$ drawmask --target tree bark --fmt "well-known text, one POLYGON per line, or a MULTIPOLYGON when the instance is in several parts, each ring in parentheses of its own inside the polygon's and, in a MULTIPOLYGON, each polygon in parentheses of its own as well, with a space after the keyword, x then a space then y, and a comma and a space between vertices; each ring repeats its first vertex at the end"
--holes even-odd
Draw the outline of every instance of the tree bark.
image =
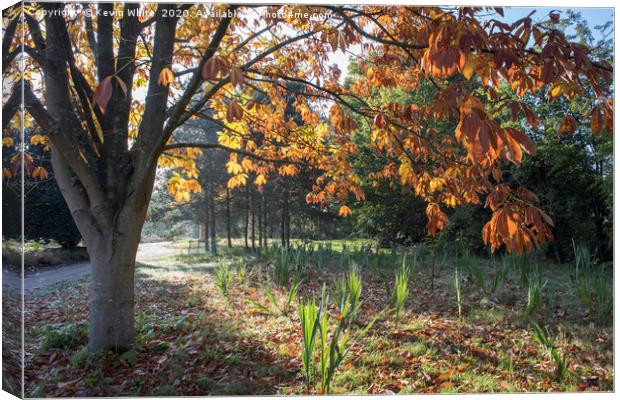
POLYGON ((287 193, 286 214, 286 246, 290 248, 290 235, 291 237, 290 230, 290 194, 288 190, 287 189, 287 193))
POLYGON ((265 193, 263 193, 261 197, 262 204, 263 204, 262 208, 263 218, 263 226, 262 224, 263 234, 264 246, 266 247, 268 244, 267 237, 268 239, 268 225, 267 214, 265 197, 265 193))
POLYGON ((286 186, 284 192, 284 196, 282 214, 282 228, 281 226, 282 234, 282 246, 286 247, 290 247, 290 211, 289 213, 290 194, 288 186, 286 186))
POLYGON ((210 204, 209 197, 208 184, 207 180, 207 186, 204 192, 204 212, 205 217, 204 221, 205 229, 205 237, 204 248, 206 254, 210 251, 209 241, 210 235, 209 230, 210 232, 210 214, 209 210, 210 204))
MULTIPOLYGON (((143 223, 146 215, 149 198, 129 196, 116 212, 108 218, 93 218, 84 188, 71 171, 65 159, 56 148, 52 146, 52 162, 56 180, 86 245, 89 255, 92 269, 89 326, 89 340, 88 349, 93 352, 109 349, 119 351, 127 350, 134 343, 134 279, 135 261, 143 223)), ((154 179, 154 167, 152 173, 147 176, 147 189, 151 189, 154 179)))
POLYGON ((227 239, 228 247, 230 248, 232 247, 231 230, 231 209, 230 205, 231 201, 230 191, 228 187, 226 187, 226 219, 227 235, 227 239))
POLYGON ((245 249, 248 250, 249 248, 248 238, 249 220, 249 209, 250 205, 249 184, 246 184, 246 194, 245 215, 245 222, 244 231, 245 249))
POLYGON ((260 194, 260 196, 258 200, 258 246, 262 248, 263 242, 263 232, 262 228, 263 224, 263 209, 262 194, 260 194))
POLYGON ((281 243, 282 247, 286 247, 286 235, 285 231, 286 227, 286 205, 287 207, 286 198, 286 190, 283 195, 282 201, 281 214, 281 243))
MULTIPOLYGON (((215 197, 214 185, 213 178, 209 180, 210 213, 210 222, 211 244, 211 252, 213 256, 217 256, 217 242, 216 227, 216 223, 215 216, 216 218, 215 207, 215 201, 214 197, 215 197)), ((214 168, 211 166, 211 171, 214 168)))
POLYGON ((256 253, 256 246, 255 241, 256 233, 255 224, 256 220, 255 215, 255 208, 253 191, 251 189, 250 192, 250 202, 251 224, 251 241, 252 251, 256 253))
POLYGON ((109 349, 121 352, 129 349, 134 341, 134 274, 135 258, 139 241, 139 234, 116 234, 111 231, 102 242, 96 244, 86 242, 91 262, 92 274, 89 337, 88 349, 94 352, 104 349, 109 349))

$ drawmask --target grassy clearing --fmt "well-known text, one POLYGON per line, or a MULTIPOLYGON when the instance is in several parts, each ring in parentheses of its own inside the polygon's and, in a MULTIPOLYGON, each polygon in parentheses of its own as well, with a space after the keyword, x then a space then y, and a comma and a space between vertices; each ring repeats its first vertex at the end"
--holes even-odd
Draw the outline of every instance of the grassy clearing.
MULTIPOLYGON (((268 287, 279 306, 288 303, 289 290, 277 286, 272 278, 273 264, 264 252, 258 260, 244 256, 242 250, 222 248, 223 256, 168 256, 138 266, 136 319, 138 341, 134 349, 121 355, 111 353, 90 355, 84 351, 88 292, 87 278, 29 296, 26 305, 27 344, 26 353, 26 396, 64 396, 301 394, 307 391, 301 354, 302 333, 296 310, 299 300, 320 299, 321 286, 325 283, 334 302, 337 298, 336 285, 349 270, 340 253, 356 246, 340 243, 304 256, 298 293, 288 306, 275 308, 265 294, 268 287), (233 276, 226 295, 217 286, 217 270, 226 262, 233 276)), ((568 373, 565 379, 557 379, 553 356, 533 338, 527 316, 528 286, 521 282, 519 269, 511 268, 502 285, 489 289, 500 263, 474 257, 473 261, 486 279, 483 292, 478 278, 459 268, 462 315, 459 319, 454 270, 457 262, 449 257, 431 267, 428 258, 417 262, 409 280, 409 295, 396 324, 394 314, 381 317, 367 334, 356 341, 334 374, 330 390, 335 393, 433 393, 613 390, 613 341, 611 323, 596 316, 580 301, 566 266, 539 263, 540 279, 547 280, 540 307, 531 315, 546 331, 561 354, 566 354, 568 373), (432 273, 434 280, 432 289, 429 281, 432 273)), ((386 307, 389 299, 386 283, 394 280, 394 272, 402 263, 400 256, 387 251, 377 256, 351 256, 362 268, 361 305, 351 329, 355 333, 386 307)), ((330 321, 338 320, 338 310, 335 305, 329 306, 330 321)))

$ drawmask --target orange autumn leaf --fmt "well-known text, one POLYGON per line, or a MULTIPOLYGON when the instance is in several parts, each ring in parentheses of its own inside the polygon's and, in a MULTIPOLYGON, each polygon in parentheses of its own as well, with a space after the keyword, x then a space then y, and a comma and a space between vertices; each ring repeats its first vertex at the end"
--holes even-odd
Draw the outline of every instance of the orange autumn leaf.
POLYGON ((35 178, 42 180, 48 179, 48 172, 42 167, 35 167, 32 173, 32 177, 35 178))
POLYGON ((557 132, 559 136, 560 135, 564 133, 568 133, 569 134, 574 132, 576 128, 576 121, 574 117, 570 115, 567 115, 563 120, 557 132))
POLYGON ((174 73, 167 67, 163 67, 159 75, 158 81, 158 85, 164 86, 165 87, 169 86, 173 81, 174 83, 174 73))
POLYGON ((339 209, 338 214, 339 216, 344 217, 348 217, 352 216, 352 212, 351 209, 347 206, 346 205, 342 205, 339 209))
POLYGON ((236 66, 232 66, 230 72, 230 80, 232 85, 235 86, 239 86, 243 84, 245 80, 244 77, 242 70, 238 67, 236 66))
POLYGON ((596 107, 592 110, 591 121, 591 128, 593 133, 598 135, 601 131, 603 126, 601 114, 599 108, 600 107, 596 107))
POLYGON ((243 110, 239 104, 235 101, 232 101, 227 108, 226 119, 229 123, 240 120, 243 116, 243 110))

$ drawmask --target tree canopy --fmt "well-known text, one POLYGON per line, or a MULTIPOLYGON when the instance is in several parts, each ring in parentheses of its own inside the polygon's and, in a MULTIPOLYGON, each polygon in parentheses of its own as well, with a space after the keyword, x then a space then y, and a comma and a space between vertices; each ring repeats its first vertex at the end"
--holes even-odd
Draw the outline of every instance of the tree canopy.
MULTIPOLYGON (((525 187, 508 187, 499 173, 502 163, 520 164, 524 153, 536 153, 523 124, 511 124, 523 114, 531 127, 537 127, 538 117, 521 98, 548 85, 547 100, 570 99, 590 91, 594 94, 583 119, 590 119, 593 133, 612 130, 612 106, 610 96, 611 67, 607 60, 593 57, 585 45, 569 41, 558 27, 559 15, 552 12, 543 23, 535 23, 531 16, 509 23, 501 22, 502 9, 494 9, 497 18, 481 19, 476 15, 489 11, 481 8, 403 8, 388 14, 383 7, 246 6, 102 4, 97 6, 30 3, 26 6, 25 43, 28 110, 48 132, 49 141, 67 153, 67 158, 86 189, 91 202, 101 201, 122 176, 117 156, 138 157, 141 162, 182 168, 184 173, 171 179, 169 189, 179 202, 200 189, 194 160, 201 148, 222 147, 232 152, 227 166, 230 187, 246 184, 250 170, 255 173, 255 184, 261 186, 273 174, 290 175, 298 173, 300 162, 323 171, 307 201, 321 204, 333 196, 343 203, 339 214, 349 215, 346 201, 350 192, 362 199, 360 180, 351 169, 347 157, 358 150, 350 135, 363 123, 371 128, 371 143, 378 154, 385 154, 385 164, 372 175, 378 179, 396 176, 427 202, 428 232, 434 235, 446 225, 445 208, 479 203, 482 194, 491 193, 485 205, 494 211, 483 237, 494 249, 504 244, 511 250, 521 251, 551 239, 551 220, 537 205, 537 196, 525 187), (341 70, 328 63, 330 53, 349 49, 360 44, 369 55, 358 64, 363 77, 347 88, 339 84, 341 70), (67 100, 76 113, 66 119, 77 132, 54 131, 46 111, 57 100, 44 97, 40 81, 53 80, 64 90, 55 95, 67 100), (375 89, 399 87, 412 92, 428 81, 436 89, 423 105, 395 102, 376 106, 367 100, 375 89), (175 129, 200 117, 215 122, 221 127, 217 143, 182 143, 175 140, 175 129), (287 106, 293 106, 302 118, 298 121, 283 118, 287 106), (502 97, 497 90, 507 82, 517 95, 502 97), (442 120, 457 122, 456 129, 439 129, 442 120), (494 116, 493 110, 510 109, 510 118, 494 116), (306 14, 328 16, 322 19, 297 17, 306 14), (57 45, 56 60, 45 57, 57 45), (51 33, 60 35, 58 43, 50 43, 51 33), (330 107, 327 121, 320 105, 330 107), (50 31, 51 24, 58 24, 58 33, 50 31), (157 97, 157 107, 146 100, 157 97), (155 135, 157 124, 162 126, 161 134, 155 135), (155 109, 167 110, 154 116, 155 109)), ((20 46, 21 23, 15 12, 6 14, 4 74, 16 82, 22 73, 15 65, 20 46)), ((575 130, 575 117, 569 114, 557 129, 563 133, 575 130)), ((44 143, 37 135, 30 143, 44 143)), ((4 107, 14 106, 14 97, 4 107)))

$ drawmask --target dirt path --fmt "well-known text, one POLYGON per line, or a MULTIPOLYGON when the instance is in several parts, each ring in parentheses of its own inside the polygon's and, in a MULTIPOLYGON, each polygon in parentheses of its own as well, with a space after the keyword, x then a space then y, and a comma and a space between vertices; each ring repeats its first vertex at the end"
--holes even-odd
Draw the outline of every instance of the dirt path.
MULTIPOLYGON (((36 273, 32 275, 27 275, 24 281, 24 290, 29 291, 46 287, 65 281, 79 278, 90 273, 90 263, 80 263, 78 264, 70 265, 36 273)), ((181 249, 173 247, 173 242, 158 242, 156 243, 143 243, 139 245, 137 256, 137 261, 143 261, 162 256, 179 252, 181 249)), ((2 274, 2 285, 18 289, 20 288, 20 277, 14 273, 3 269, 2 274)))

